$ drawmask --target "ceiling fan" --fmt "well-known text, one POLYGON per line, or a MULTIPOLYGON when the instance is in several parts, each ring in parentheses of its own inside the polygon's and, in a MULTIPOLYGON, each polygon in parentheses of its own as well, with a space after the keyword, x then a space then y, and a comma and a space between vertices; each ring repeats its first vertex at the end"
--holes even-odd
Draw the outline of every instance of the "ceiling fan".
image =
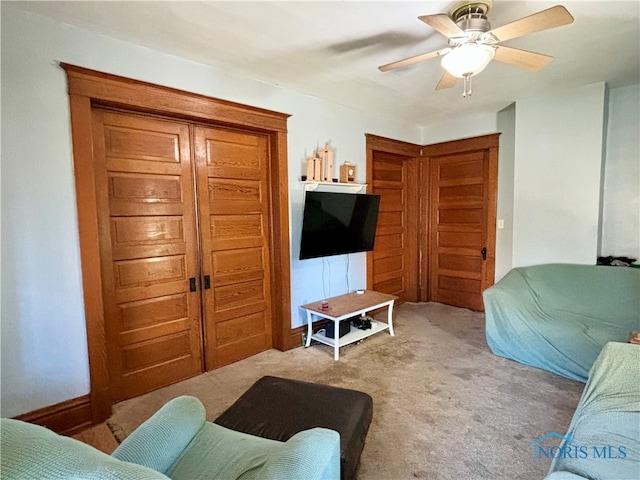
POLYGON ((418 18, 449 39, 449 47, 397 61, 378 67, 382 72, 409 65, 438 56, 442 57, 441 64, 445 71, 437 85, 436 90, 451 88, 456 84, 458 78, 464 78, 463 96, 471 95, 471 77, 481 72, 492 59, 534 72, 539 70, 551 62, 553 57, 542 54, 503 46, 502 42, 537 32, 572 23, 574 19, 564 6, 558 5, 493 29, 486 16, 493 4, 492 0, 470 1, 466 0, 457 4, 446 14, 423 15, 418 18))

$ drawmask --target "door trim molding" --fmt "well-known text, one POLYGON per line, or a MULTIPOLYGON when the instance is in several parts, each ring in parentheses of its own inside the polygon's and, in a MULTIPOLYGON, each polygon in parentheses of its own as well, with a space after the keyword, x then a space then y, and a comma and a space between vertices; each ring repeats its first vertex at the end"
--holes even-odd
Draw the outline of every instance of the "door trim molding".
MULTIPOLYGON (((367 150, 373 150, 388 153, 406 156, 407 157, 419 157, 421 149, 420 145, 379 136, 372 134, 365 134, 367 150)), ((367 164, 367 168, 369 169, 369 164, 367 164)))
POLYGON ((287 119, 290 115, 228 101, 141 81, 62 63, 59 64, 67 73, 68 93, 89 98, 105 106, 119 107, 145 113, 153 113, 174 118, 210 122, 214 122, 218 125, 238 127, 265 132, 287 131, 287 119))
POLYGON ((494 133, 481 136, 466 138, 439 143, 426 145, 422 146, 422 156, 427 157, 438 156, 471 151, 482 150, 493 148, 498 148, 499 144, 499 139, 500 133, 494 133))
POLYGON ((94 168, 92 150, 92 128, 91 113, 93 105, 120 108, 131 112, 156 114, 172 118, 206 123, 210 125, 233 127, 268 134, 271 157, 270 173, 271 261, 272 288, 271 299, 273 318, 273 346, 281 350, 293 349, 291 338, 290 258, 288 208, 287 123, 289 115, 196 94, 61 63, 60 66, 66 71, 70 106, 72 140, 84 305, 89 357, 91 418, 93 423, 98 423, 111 416, 111 409, 102 290, 94 168))

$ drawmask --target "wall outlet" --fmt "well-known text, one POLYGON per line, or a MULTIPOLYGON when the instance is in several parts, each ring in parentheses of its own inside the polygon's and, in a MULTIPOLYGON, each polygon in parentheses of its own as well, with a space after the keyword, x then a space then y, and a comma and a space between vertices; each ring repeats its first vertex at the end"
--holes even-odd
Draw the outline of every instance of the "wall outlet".
POLYGON ((301 336, 302 346, 304 347, 306 344, 307 332, 302 332, 301 336))

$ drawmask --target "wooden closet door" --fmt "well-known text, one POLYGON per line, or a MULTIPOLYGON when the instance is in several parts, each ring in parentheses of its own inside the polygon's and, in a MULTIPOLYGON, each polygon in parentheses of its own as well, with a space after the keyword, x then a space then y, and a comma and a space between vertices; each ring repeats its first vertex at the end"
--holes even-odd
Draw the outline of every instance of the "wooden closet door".
POLYGON ((199 293, 190 291, 190 277, 198 277, 198 252, 189 125, 181 123, 93 109, 94 151, 105 321, 111 392, 114 402, 135 396, 202 372, 200 304, 199 293))
POLYGON ((417 273, 418 263, 416 226, 417 222, 417 198, 415 184, 417 176, 415 169, 416 162, 404 156, 383 152, 373 152, 372 165, 372 188, 371 193, 380 195, 381 199, 374 249, 372 253, 373 259, 369 276, 372 280, 371 289, 381 292, 399 296, 399 303, 406 301, 417 301, 417 273))
POLYGON ((493 283, 494 261, 494 247, 491 233, 495 231, 495 206, 496 172, 491 173, 489 149, 474 152, 456 153, 431 158, 431 205, 430 220, 431 224, 430 275, 430 300, 433 301, 480 311, 484 309, 482 291, 493 283))
POLYGON ((196 126, 194 138, 197 168, 197 183, 203 274, 210 277, 210 288, 204 290, 205 363, 207 371, 272 348, 272 326, 269 252, 268 139, 264 135, 196 126))

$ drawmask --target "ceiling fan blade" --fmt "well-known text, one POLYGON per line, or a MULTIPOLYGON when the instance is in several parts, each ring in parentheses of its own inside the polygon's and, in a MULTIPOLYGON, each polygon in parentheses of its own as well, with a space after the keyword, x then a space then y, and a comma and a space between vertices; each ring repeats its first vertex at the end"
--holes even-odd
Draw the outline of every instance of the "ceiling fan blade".
POLYGON ((445 70, 440 80, 436 86, 435 90, 440 90, 454 87, 458 79, 458 78, 452 75, 447 71, 445 70))
POLYGON ((405 66, 442 55, 443 55, 450 50, 447 48, 442 50, 434 51, 401 60, 384 65, 378 67, 380 71, 385 72, 397 68, 405 66))
POLYGON ((463 36, 465 32, 446 14, 436 14, 430 15, 419 16, 418 18, 442 34, 450 38, 452 37, 463 36))
POLYGON ((523 36, 540 31, 553 28, 572 23, 574 19, 564 6, 558 5, 547 9, 502 26, 488 32, 500 42, 523 36))
POLYGON ((493 59, 498 61, 504 63, 525 69, 534 73, 547 65, 553 60, 552 56, 542 54, 503 46, 495 46, 496 50, 493 59))

